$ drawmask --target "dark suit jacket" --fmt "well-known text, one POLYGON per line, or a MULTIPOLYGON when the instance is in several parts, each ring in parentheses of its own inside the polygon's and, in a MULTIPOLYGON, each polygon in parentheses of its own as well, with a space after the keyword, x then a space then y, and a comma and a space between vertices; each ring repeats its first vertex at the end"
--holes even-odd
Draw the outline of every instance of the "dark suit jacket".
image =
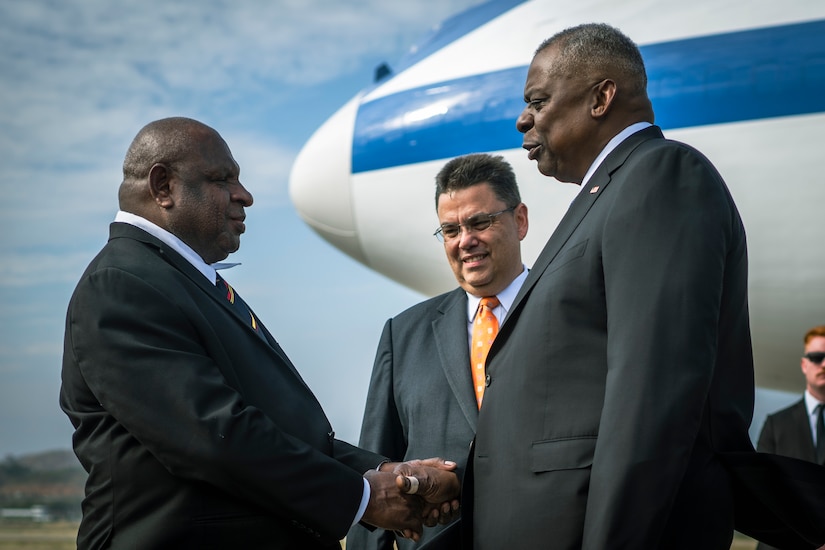
POLYGON ((747 302, 747 258, 744 228, 727 188, 709 161, 689 146, 666 140, 655 126, 632 135, 609 154, 571 206, 531 270, 487 357, 488 384, 463 489, 465 545, 477 548, 630 549, 729 549, 733 528, 782 548, 809 549, 825 543, 825 469, 793 458, 754 452, 747 432, 752 413, 754 385, 747 302))
MULTIPOLYGON (((467 323, 467 298, 464 289, 458 289, 417 304, 386 322, 376 354, 362 426, 360 446, 397 460, 439 456, 458 462, 460 475, 465 466, 469 447, 474 435, 478 410, 471 380, 467 323)), ((377 549, 392 549, 393 533, 379 530, 369 533, 360 525, 351 530, 347 538, 347 550, 377 549)), ((438 527, 426 530, 418 545, 406 539, 399 540, 399 549, 420 548, 443 529, 438 527)))
POLYGON ((79 548, 335 548, 349 529, 363 492, 362 472, 374 467, 383 458, 336 440, 319 403, 265 327, 263 340, 225 298, 225 290, 218 290, 177 253, 144 231, 126 224, 113 223, 109 242, 82 275, 69 305, 66 326, 60 404, 75 427, 74 451, 89 474, 78 541, 79 548))
POLYGON ((812 432, 808 413, 803 399, 793 405, 768 416, 764 424, 758 440, 757 449, 762 452, 782 455, 812 462, 816 461, 812 432))
MULTIPOLYGON (((764 424, 758 440, 757 451, 781 455, 811 462, 815 462, 815 451, 808 413, 803 399, 793 405, 768 416, 764 424)), ((757 550, 776 550, 775 547, 762 543, 757 546, 757 550)))
POLYGON ((475 548, 632 549, 729 549, 733 526, 733 500, 726 471, 715 456, 718 451, 753 450, 747 434, 753 407, 753 373, 747 302, 747 260, 745 234, 738 212, 720 175, 706 158, 687 145, 665 140, 655 126, 632 135, 607 157, 569 209, 537 260, 499 332, 488 357, 488 386, 479 416, 473 461, 473 531, 475 548))

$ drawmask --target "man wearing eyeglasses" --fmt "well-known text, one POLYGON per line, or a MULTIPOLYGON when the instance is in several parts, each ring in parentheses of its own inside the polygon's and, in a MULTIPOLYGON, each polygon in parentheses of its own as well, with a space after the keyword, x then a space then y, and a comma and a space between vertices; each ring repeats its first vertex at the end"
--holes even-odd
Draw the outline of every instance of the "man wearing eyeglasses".
MULTIPOLYGON (((499 156, 472 154, 450 160, 436 176, 435 201, 439 224, 434 236, 443 244, 447 259, 459 284, 455 290, 420 303, 387 321, 377 351, 362 426, 360 446, 394 459, 428 452, 456 461, 463 472, 469 446, 475 433, 477 415, 482 402, 486 376, 485 355, 478 356, 495 335, 495 327, 481 329, 483 316, 493 325, 502 322, 527 274, 521 258, 520 243, 528 231, 527 207, 522 203, 515 176, 510 165, 499 156), (491 309, 495 322, 490 318, 487 308, 491 309), (483 332, 484 338, 473 337, 483 332)), ((356 525, 347 538, 347 550, 392 549, 394 534, 388 531, 370 533, 356 525)), ((424 533, 421 543, 431 542, 425 548, 457 548, 457 524, 433 540, 442 528, 436 527, 424 533)), ((413 548, 411 541, 397 540, 400 549, 413 548)))

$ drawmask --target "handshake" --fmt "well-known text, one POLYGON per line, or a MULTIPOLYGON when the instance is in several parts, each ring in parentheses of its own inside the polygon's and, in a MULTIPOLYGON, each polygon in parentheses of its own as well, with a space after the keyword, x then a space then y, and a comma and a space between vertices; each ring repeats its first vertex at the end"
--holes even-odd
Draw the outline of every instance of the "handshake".
POLYGON ((419 540, 424 526, 432 527, 437 524, 446 524, 456 517, 459 509, 458 497, 460 490, 458 478, 454 471, 457 464, 438 458, 382 464, 378 470, 370 470, 364 476, 370 485, 370 499, 361 521, 377 527, 390 530, 395 530, 397 534, 415 541, 419 540))

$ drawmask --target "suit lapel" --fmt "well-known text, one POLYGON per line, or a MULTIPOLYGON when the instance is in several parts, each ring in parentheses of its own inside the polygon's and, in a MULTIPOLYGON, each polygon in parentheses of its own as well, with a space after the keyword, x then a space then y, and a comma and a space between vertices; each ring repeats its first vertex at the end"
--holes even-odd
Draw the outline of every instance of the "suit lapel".
POLYGON ((788 428, 797 431, 793 436, 792 440, 798 442, 798 450, 805 459, 811 462, 816 462, 816 453, 813 440, 813 434, 810 425, 810 420, 804 399, 796 405, 793 411, 792 425, 788 428))
MULTIPOLYGON (((213 299, 219 303, 227 301, 217 286, 213 285, 191 264, 173 249, 160 240, 139 228, 126 223, 115 222, 111 226, 111 238, 118 238, 123 237, 133 239, 144 243, 157 249, 160 257, 183 274, 213 299)), ((231 310, 227 302, 226 307, 231 310)))
MULTIPOLYGON (((264 341, 269 344, 269 348, 277 354, 280 358, 294 373, 303 382, 297 370, 258 316, 254 317, 262 334, 258 334, 252 326, 248 317, 244 317, 238 307, 227 300, 224 288, 220 288, 215 285, 210 285, 208 280, 184 259, 176 254, 179 265, 181 262, 191 269, 184 272, 228 313, 243 326, 245 330, 257 340, 260 341, 262 335, 264 341)), ((254 315, 247 303, 241 300, 249 310, 250 315, 254 315)), ((236 292, 236 300, 240 298, 236 292)))
MULTIPOLYGON (((250 323, 248 319, 242 318, 237 310, 226 298, 224 289, 211 284, 194 266, 174 250, 158 239, 141 229, 126 223, 113 223, 110 228, 112 238, 122 237, 131 238, 145 243, 157 249, 161 257, 183 274, 226 312, 245 327, 256 340, 260 341, 260 337, 250 323)), ((278 344, 260 320, 258 318, 259 326, 272 350, 294 373, 303 382, 302 378, 278 344)))
POLYGON ((467 300, 465 291, 459 288, 449 294, 439 306, 437 311, 442 315, 432 322, 432 328, 440 361, 448 382, 470 426, 475 432, 478 413, 478 408, 472 385, 470 370, 469 346, 467 333, 467 300))
POLYGON ((659 127, 653 126, 632 134, 607 156, 583 189, 579 192, 546 244, 530 271, 514 301, 513 305, 502 326, 497 341, 507 326, 507 320, 514 317, 513 313, 518 310, 533 287, 558 254, 561 249, 609 184, 615 171, 621 167, 630 155, 641 143, 654 138, 664 138, 659 127))

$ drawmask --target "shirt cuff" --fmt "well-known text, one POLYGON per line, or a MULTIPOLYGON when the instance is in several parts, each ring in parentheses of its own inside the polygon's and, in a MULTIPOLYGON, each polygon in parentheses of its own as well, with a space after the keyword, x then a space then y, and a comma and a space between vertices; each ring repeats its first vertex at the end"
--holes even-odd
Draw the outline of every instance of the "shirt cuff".
POLYGON ((358 510, 353 522, 353 526, 360 522, 366 510, 369 500, 371 492, 369 483, 366 478, 362 478, 364 486, 361 502, 358 510))

